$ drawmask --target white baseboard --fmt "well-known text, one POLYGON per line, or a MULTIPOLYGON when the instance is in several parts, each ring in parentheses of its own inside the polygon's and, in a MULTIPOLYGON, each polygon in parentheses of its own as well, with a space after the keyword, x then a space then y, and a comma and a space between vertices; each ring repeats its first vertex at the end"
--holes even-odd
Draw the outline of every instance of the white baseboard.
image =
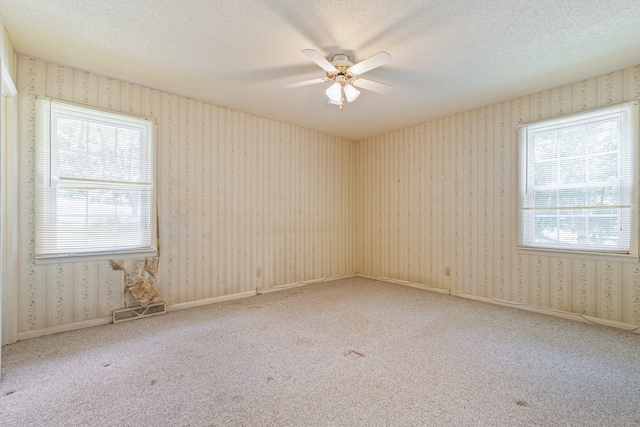
MULTIPOLYGON (((78 322, 52 327, 22 332, 17 333, 17 341, 18 341, 64 332, 113 323, 113 316, 111 316, 78 322)), ((225 301, 248 297, 257 295, 255 291, 241 293, 212 298, 190 302, 171 305, 166 307, 166 312, 174 311, 225 301)))
POLYGON ((227 295, 199 300, 188 302, 171 305, 166 306, 166 311, 168 312, 191 308, 226 301, 249 297, 257 295, 255 291, 248 291, 245 292, 227 295))
POLYGON ((358 275, 354 273, 345 275, 329 277, 304 281, 288 284, 275 286, 270 288, 262 289, 259 290, 259 293, 269 293, 288 289, 312 284, 333 281, 353 277, 358 275))
POLYGON ((19 341, 58 333, 86 328, 96 326, 108 324, 112 322, 112 316, 78 322, 35 330, 20 332, 17 335, 17 341, 19 341))
POLYGON ((254 296, 258 294, 274 292, 311 284, 332 281, 355 276, 357 274, 349 274, 351 275, 336 276, 332 277, 315 279, 311 280, 276 286, 264 289, 257 286, 256 291, 250 291, 228 295, 190 302, 171 305, 166 307, 167 312, 185 309, 205 305, 231 300, 232 300, 254 296))
MULTIPOLYGON (((259 289, 255 291, 250 291, 183 303, 180 303, 166 306, 166 311, 169 312, 181 310, 226 301, 255 296, 259 293, 268 293, 316 283, 331 281, 356 276, 355 272, 354 274, 317 279, 289 284, 276 286, 266 289, 259 289)), ((90 320, 35 330, 20 332, 17 335, 17 341, 63 332, 75 330, 112 323, 114 318, 110 316, 90 320)))
POLYGON ((622 329, 636 333, 640 334, 640 326, 633 325, 599 318, 583 315, 580 316, 589 322, 605 326, 622 329))
POLYGON ((450 295, 474 300, 518 309, 580 322, 585 323, 594 324, 616 328, 636 333, 640 333, 640 326, 593 317, 559 310, 534 306, 526 304, 497 299, 459 292, 451 291, 450 295))
POLYGON ((450 290, 448 289, 434 287, 418 283, 389 278, 380 276, 372 276, 358 273, 357 276, 360 277, 372 279, 412 287, 439 293, 446 294, 450 294, 450 290))
MULTIPOLYGON (((165 311, 169 312, 221 302, 254 296, 260 293, 269 293, 317 283, 326 282, 352 277, 362 277, 397 284, 474 300, 538 313, 591 324, 595 324, 624 330, 640 334, 640 326, 563 311, 533 306, 525 304, 453 291, 412 282, 378 276, 371 276, 358 273, 323 278, 276 286, 265 289, 259 288, 255 291, 250 291, 167 306, 165 311)), ((112 323, 112 316, 94 319, 30 331, 18 332, 17 341, 69 331, 112 323)))
POLYGON ((576 321, 584 323, 600 325, 624 330, 640 334, 640 326, 598 318, 590 316, 558 310, 534 306, 526 304, 497 299, 488 297, 484 297, 466 293, 451 291, 453 290, 433 287, 427 285, 390 278, 379 276, 372 276, 359 273, 356 276, 412 287, 469 299, 528 311, 576 321))

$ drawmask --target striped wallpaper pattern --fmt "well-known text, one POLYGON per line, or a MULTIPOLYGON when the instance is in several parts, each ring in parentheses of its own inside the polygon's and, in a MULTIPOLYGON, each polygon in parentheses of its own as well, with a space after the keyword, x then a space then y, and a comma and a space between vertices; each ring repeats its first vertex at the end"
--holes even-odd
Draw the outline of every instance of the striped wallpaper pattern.
POLYGON ((20 55, 17 63, 20 98, 20 206, 21 263, 19 270, 18 332, 32 331, 104 317, 124 305, 122 272, 113 271, 107 261, 39 266, 34 264, 35 124, 35 94, 155 118, 158 124, 158 196, 160 236, 159 292, 168 305, 194 301, 316 279, 338 277, 358 272, 369 276, 406 281, 467 294, 591 316, 640 326, 640 265, 626 262, 523 254, 517 252, 517 124, 640 98, 640 65, 356 142, 350 141, 168 93, 20 55))
POLYGON ((112 270, 109 262, 86 262, 38 266, 34 264, 35 154, 35 95, 43 95, 82 104, 154 118, 158 124, 157 175, 160 240, 160 257, 157 287, 167 305, 189 302, 304 281, 346 275, 355 273, 353 224, 355 217, 354 172, 355 142, 227 109, 191 99, 20 55, 18 65, 21 116, 20 131, 20 173, 21 255, 19 297, 19 333, 109 316, 112 310, 123 307, 123 274, 112 270))
POLYGON ((358 215, 356 223, 357 270, 369 276, 401 280, 457 292, 590 316, 640 326, 640 264, 625 262, 523 254, 517 252, 517 178, 517 125, 524 123, 623 102, 640 98, 640 65, 455 115, 358 142, 358 215), (445 267, 450 269, 450 276, 446 275, 445 267))

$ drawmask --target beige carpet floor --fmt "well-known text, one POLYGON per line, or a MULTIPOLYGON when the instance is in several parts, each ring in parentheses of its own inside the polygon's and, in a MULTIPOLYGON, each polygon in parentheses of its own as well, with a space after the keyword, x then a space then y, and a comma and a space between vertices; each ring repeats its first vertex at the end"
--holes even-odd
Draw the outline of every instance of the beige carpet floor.
POLYGON ((584 324, 398 285, 361 278, 349 278, 175 312, 160 316, 31 339, 3 347, 3 377, 0 383, 0 426, 510 426, 640 426, 640 335, 599 326, 584 324))

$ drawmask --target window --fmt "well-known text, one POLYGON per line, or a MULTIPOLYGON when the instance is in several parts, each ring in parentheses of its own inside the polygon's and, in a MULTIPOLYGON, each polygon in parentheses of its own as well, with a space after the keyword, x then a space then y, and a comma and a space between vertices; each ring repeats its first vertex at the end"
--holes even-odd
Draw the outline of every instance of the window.
POLYGON ((532 248, 637 254, 637 143, 638 105, 634 102, 527 124, 519 127, 519 247, 532 248))
POLYGON ((37 172, 36 199, 36 259, 38 263, 103 259, 127 256, 155 256, 155 195, 154 150, 155 126, 151 120, 86 107, 48 99, 37 99, 37 118, 36 164, 37 172))

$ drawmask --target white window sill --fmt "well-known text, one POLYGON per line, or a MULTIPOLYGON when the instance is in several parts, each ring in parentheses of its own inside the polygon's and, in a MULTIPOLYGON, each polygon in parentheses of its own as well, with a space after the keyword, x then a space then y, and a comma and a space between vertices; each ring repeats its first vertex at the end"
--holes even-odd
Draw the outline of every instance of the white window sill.
POLYGON ((108 260, 115 260, 135 258, 143 258, 157 256, 157 248, 149 248, 151 249, 138 250, 134 251, 118 252, 85 253, 83 254, 64 254, 41 257, 37 257, 35 261, 35 265, 44 265, 69 263, 108 260))
POLYGON ((561 258, 568 258, 589 260, 610 261, 629 263, 638 263, 640 255, 636 254, 613 253, 607 252, 592 252, 542 248, 522 247, 518 247, 518 253, 522 254, 538 256, 551 256, 561 258))

